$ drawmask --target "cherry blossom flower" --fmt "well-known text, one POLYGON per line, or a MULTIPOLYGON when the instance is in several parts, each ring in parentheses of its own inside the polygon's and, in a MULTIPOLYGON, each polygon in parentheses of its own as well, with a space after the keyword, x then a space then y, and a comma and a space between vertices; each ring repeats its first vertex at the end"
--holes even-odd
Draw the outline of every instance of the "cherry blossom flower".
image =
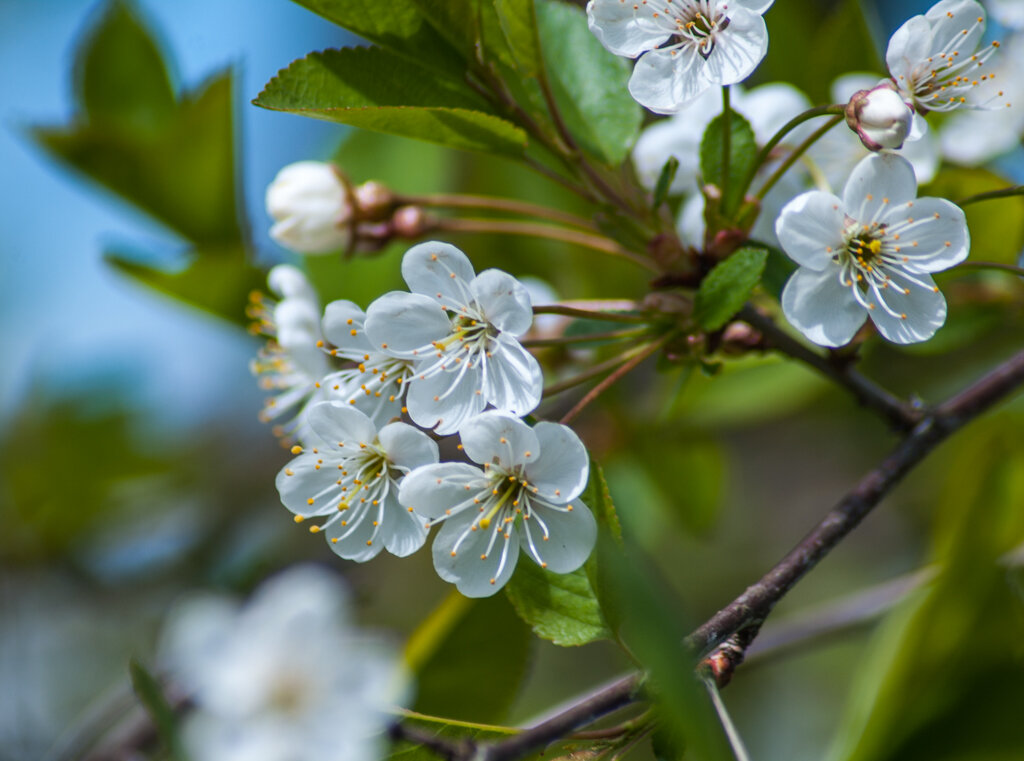
POLYGON ((590 0, 587 9, 589 27, 604 46, 614 54, 638 59, 629 83, 629 91, 640 104, 657 113, 673 113, 711 87, 738 83, 750 75, 766 54, 768 37, 762 14, 772 5, 771 0, 590 0))
POLYGON ((942 0, 922 15, 914 16, 897 29, 890 39, 886 55, 886 63, 896 85, 905 100, 919 111, 948 111, 963 107, 972 108, 988 107, 1003 94, 997 89, 991 92, 992 70, 984 65, 1000 45, 997 41, 977 52, 985 27, 985 10, 976 0, 942 0))
POLYGON ((512 576, 521 547, 539 566, 557 573, 568 573, 583 565, 596 542, 596 522, 588 507, 578 499, 587 484, 589 464, 585 447, 567 426, 541 421, 533 429, 518 419, 492 410, 475 417, 459 432, 465 454, 482 468, 466 463, 443 463, 415 469, 401 482, 399 500, 430 520, 431 524, 444 523, 433 544, 434 565, 442 579, 453 583, 467 597, 493 596, 512 576))
POLYGON ((382 548, 400 557, 413 553, 424 543, 427 532, 422 518, 398 503, 398 483, 411 469, 438 461, 438 445, 423 432, 402 422, 390 423, 379 430, 365 414, 341 401, 319 403, 309 411, 309 423, 318 439, 305 447, 293 447, 293 453, 300 454, 278 473, 276 484, 282 501, 299 523, 308 518, 325 518, 324 523, 311 526, 312 533, 324 532, 332 550, 342 557, 360 562, 374 558, 382 548))
POLYGON ((247 314, 255 320, 251 330, 268 336, 270 340, 251 364, 252 372, 259 376, 261 388, 277 392, 267 400, 260 416, 262 421, 285 420, 275 428, 275 435, 304 441, 309 432, 304 413, 309 405, 326 397, 326 391, 319 386, 319 380, 331 370, 327 356, 318 346, 321 342, 319 303, 314 289, 301 271, 290 265, 277 265, 268 272, 268 285, 271 291, 282 298, 277 301, 253 293, 247 314))
POLYGON ((821 191, 806 192, 785 205, 775 227, 784 252, 800 265, 785 286, 781 301, 787 319, 813 342, 826 346, 839 346, 848 343, 869 315, 881 335, 895 343, 927 341, 945 321, 947 304, 928 273, 944 270, 966 259, 969 247, 969 236, 963 211, 947 199, 917 198, 913 168, 905 159, 890 153, 876 153, 862 160, 849 178, 842 199, 821 191))
POLYGON ((438 434, 452 434, 489 404, 503 412, 516 415, 529 414, 540 402, 542 379, 539 363, 514 337, 527 332, 532 322, 532 307, 526 288, 509 274, 492 268, 476 275, 466 254, 446 243, 430 242, 411 247, 402 260, 402 274, 412 293, 393 292, 378 298, 367 310, 365 329, 372 345, 393 357, 414 361, 413 375, 407 379, 406 404, 411 420, 425 428, 435 427, 438 434))
POLYGON ((404 678, 396 655, 377 638, 372 639, 350 628, 346 590, 325 569, 298 565, 263 583, 244 607, 222 597, 206 596, 185 600, 172 611, 161 642, 162 658, 173 680, 186 690, 196 707, 187 715, 182 734, 187 755, 194 761, 372 761, 381 758, 389 708, 404 698, 404 678))
POLYGON ((272 238, 286 248, 303 254, 323 254, 347 248, 351 235, 349 227, 353 212, 345 185, 332 165, 315 161, 301 161, 289 165, 280 170, 265 192, 267 213, 276 221, 269 232, 272 238))

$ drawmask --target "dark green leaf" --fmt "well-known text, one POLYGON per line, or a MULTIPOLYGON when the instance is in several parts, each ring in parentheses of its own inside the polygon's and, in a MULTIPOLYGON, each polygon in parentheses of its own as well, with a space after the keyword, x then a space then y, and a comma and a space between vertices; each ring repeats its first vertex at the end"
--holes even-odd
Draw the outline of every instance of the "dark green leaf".
POLYGON ((468 63, 471 69, 475 68, 478 61, 484 64, 495 59, 505 66, 512 66, 515 62, 491 0, 464 0, 455 4, 449 0, 413 0, 423 15, 439 34, 449 41, 468 63))
POLYGON ((642 119, 642 110, 629 94, 627 87, 631 66, 623 59, 608 52, 588 29, 586 16, 581 9, 555 0, 544 0, 537 5, 539 33, 545 61, 545 67, 554 97, 567 127, 583 148, 607 165, 617 165, 623 161, 635 141, 642 119))
POLYGON ((158 680, 133 658, 129 663, 129 671, 134 691, 152 720, 159 736, 172 758, 178 761, 184 761, 185 757, 180 741, 177 716, 166 697, 158 680))
POLYGON ((454 592, 416 629, 406 648, 406 658, 416 678, 417 694, 414 710, 432 714, 452 715, 474 722, 491 722, 503 719, 518 691, 519 685, 525 673, 531 639, 530 630, 520 619, 503 595, 473 600, 454 592), (486 675, 486 688, 473 689, 471 685, 479 685, 482 675, 486 675))
POLYGON ((761 280, 762 285, 767 292, 771 294, 777 299, 781 299, 781 292, 792 273, 796 271, 797 265, 787 256, 776 248, 766 246, 767 258, 764 271, 761 280))
POLYGON ((531 625, 536 635, 562 646, 577 646, 609 637, 610 633, 604 623, 598 602, 585 571, 581 568, 569 574, 556 574, 541 568, 532 562, 520 562, 512 578, 506 587, 506 593, 521 618, 531 625))
POLYGON ((350 48, 315 53, 294 62, 269 82, 254 103, 267 109, 291 112, 401 136, 412 137, 461 149, 521 155, 527 143, 526 134, 513 124, 477 109, 487 107, 470 92, 446 80, 410 76, 407 62, 378 48, 350 48))
POLYGON ((81 44, 77 52, 76 79, 76 99, 82 109, 85 121, 94 126, 130 133, 134 131, 158 131, 171 117, 175 108, 175 96, 166 66, 155 41, 126 2, 116 1, 108 5, 100 22, 81 44))
POLYGON ((535 0, 494 0, 494 6, 500 23, 515 60, 519 72, 524 76, 530 77, 538 74, 541 63, 541 51, 538 33, 535 0))
POLYGON ((663 166, 656 184, 653 196, 652 208, 658 208, 666 200, 669 189, 676 175, 679 165, 678 159, 674 156, 670 156, 663 166))
POLYGON ((729 111, 728 116, 729 131, 728 184, 726 188, 723 172, 725 165, 725 136, 726 113, 721 114, 713 119, 704 132, 701 144, 701 170, 704 182, 725 190, 721 207, 723 215, 728 218, 737 211, 743 198, 743 188, 740 180, 748 176, 753 168, 758 151, 753 131, 746 119, 734 111, 729 111))
POLYGON ((736 251, 727 259, 717 265, 702 281, 695 299, 694 318, 703 329, 713 331, 722 327, 743 305, 758 282, 765 267, 768 251, 762 248, 744 247, 736 251))
POLYGON ((386 4, 375 0, 293 0, 301 5, 361 37, 413 62, 417 65, 443 73, 455 79, 460 79, 465 69, 463 58, 447 42, 426 19, 414 0, 395 0, 386 4))
POLYGON ((265 284, 265 273, 249 264, 241 247, 220 251, 201 249, 192 255, 187 266, 177 271, 164 271, 139 263, 130 256, 112 252, 106 253, 106 261, 121 273, 159 292, 232 322, 245 325, 247 321, 245 310, 250 292, 263 288, 265 284))

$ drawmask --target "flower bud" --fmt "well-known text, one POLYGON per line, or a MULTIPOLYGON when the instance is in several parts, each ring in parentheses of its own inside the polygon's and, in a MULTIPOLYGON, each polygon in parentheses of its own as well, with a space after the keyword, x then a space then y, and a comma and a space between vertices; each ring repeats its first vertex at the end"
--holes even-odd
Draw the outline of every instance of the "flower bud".
POLYGON ((322 254, 346 248, 350 240, 349 226, 352 219, 352 210, 344 180, 330 164, 313 161, 303 161, 284 166, 266 190, 266 209, 275 222, 270 231, 271 238, 287 248, 303 254, 322 254))
POLYGON ((911 128, 914 113, 890 82, 886 81, 869 90, 860 90, 852 96, 845 110, 847 124, 859 137, 864 146, 871 151, 901 148, 911 128))
POLYGON ((353 192, 358 210, 358 216, 360 220, 366 220, 377 221, 385 219, 390 213, 395 203, 394 196, 388 187, 377 181, 370 180, 356 187, 353 192))

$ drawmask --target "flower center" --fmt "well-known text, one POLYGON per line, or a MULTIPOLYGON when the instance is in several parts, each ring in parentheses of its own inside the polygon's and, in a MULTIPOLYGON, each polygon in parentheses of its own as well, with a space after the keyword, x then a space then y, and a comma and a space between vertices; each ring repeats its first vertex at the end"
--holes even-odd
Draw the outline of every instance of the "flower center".
MULTIPOLYGON (((714 48, 717 34, 723 31, 728 27, 730 20, 719 10, 712 8, 713 3, 701 0, 688 3, 681 13, 675 16, 676 35, 680 42, 695 48, 697 53, 706 60, 711 54, 714 48)), ((667 9, 672 9, 671 3, 667 9)))

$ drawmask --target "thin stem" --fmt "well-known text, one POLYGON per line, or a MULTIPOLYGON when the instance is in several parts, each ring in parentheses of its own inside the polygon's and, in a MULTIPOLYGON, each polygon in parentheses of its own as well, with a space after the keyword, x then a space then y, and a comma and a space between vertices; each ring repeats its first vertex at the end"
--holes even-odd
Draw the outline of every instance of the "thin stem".
POLYGON ((637 354, 641 353, 652 345, 646 344, 622 355, 619 355, 591 367, 577 375, 562 381, 554 383, 543 389, 542 396, 547 397, 553 396, 575 387, 631 361, 637 354))
POLYGON ((485 209, 541 218, 590 230, 597 231, 596 225, 591 221, 577 215, 515 199, 476 195, 438 193, 425 195, 395 195, 395 201, 400 204, 434 207, 485 209))
POLYGON ((646 332, 647 328, 604 332, 570 336, 562 336, 553 338, 531 339, 519 340, 520 344, 525 347, 539 347, 558 346, 603 341, 617 341, 641 336, 646 332))
POLYGON ((635 324, 648 322, 648 318, 640 314, 628 314, 620 312, 602 311, 595 311, 558 304, 552 305, 533 306, 534 315, 549 314, 567 316, 599 321, 621 322, 635 324))
POLYGON ((635 254, 609 238, 548 224, 496 219, 472 218, 442 218, 435 221, 435 229, 458 232, 509 234, 546 238, 577 245, 629 260, 635 264, 656 273, 658 269, 654 263, 635 254))
POLYGON ((591 390, 561 418, 560 423, 567 426, 582 410, 612 385, 665 345, 665 343, 675 334, 670 331, 656 341, 649 344, 642 350, 611 373, 591 390))
POLYGON ((841 105, 817 106, 796 116, 780 128, 768 141, 758 153, 750 171, 744 182, 744 187, 748 189, 760 167, 767 161, 775 147, 782 141, 787 134, 801 124, 813 118, 830 114, 844 115, 845 106, 841 105))
POLYGON ((848 366, 838 366, 825 357, 813 351, 781 329, 769 318, 748 304, 740 312, 738 316, 761 333, 767 345, 793 358, 803 362, 850 392, 859 403, 879 413, 897 430, 906 431, 914 427, 923 417, 923 411, 912 407, 848 366))
POLYGON ((985 261, 965 261, 954 267, 954 269, 992 269, 1004 271, 1020 276, 1024 277, 1024 268, 1014 265, 1004 263, 985 261))
POLYGON ((1018 185, 977 194, 960 199, 954 202, 958 206, 962 207, 977 202, 1015 196, 1024 195, 1024 185, 1018 185))
POLYGON ((721 171, 719 186, 724 205, 728 197, 728 188, 730 180, 731 148, 731 126, 730 87, 726 84, 722 89, 722 148, 721 171))
POLYGON ((704 683, 714 708, 727 738, 736 761, 750 761, 750 757, 742 740, 720 696, 718 687, 713 680, 705 679, 704 683))
POLYGON ((758 200, 762 200, 768 192, 808 148, 843 119, 840 114, 830 119, 795 148, 768 178, 765 183, 754 195, 758 200))

